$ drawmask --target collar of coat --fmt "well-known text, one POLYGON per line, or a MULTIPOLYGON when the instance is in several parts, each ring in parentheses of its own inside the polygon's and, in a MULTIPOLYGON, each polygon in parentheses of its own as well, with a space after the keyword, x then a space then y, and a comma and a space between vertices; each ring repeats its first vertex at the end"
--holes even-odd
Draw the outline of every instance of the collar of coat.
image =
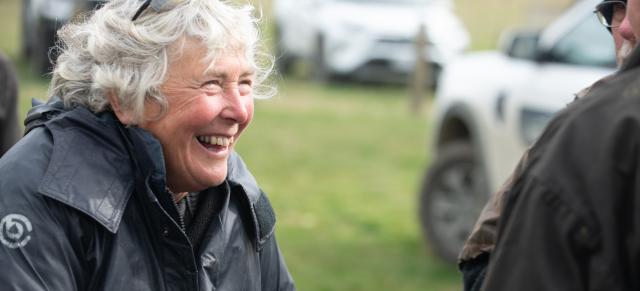
MULTIPOLYGON (((159 180, 164 185, 164 165, 160 143, 149 133, 142 129, 133 127, 125 128, 117 120, 111 112, 95 114, 82 107, 77 107, 71 110, 61 110, 60 100, 41 105, 31 111, 26 120, 38 125, 34 127, 44 126, 50 131, 54 142, 52 155, 46 172, 38 188, 40 193, 70 206, 88 215, 112 233, 116 233, 122 219, 126 205, 135 188, 135 166, 123 135, 136 136, 144 141, 141 146, 138 142, 138 152, 147 152, 153 161, 153 169, 150 178, 159 180), (34 117, 31 113, 39 115, 34 117)), ((245 202, 244 208, 250 213, 253 229, 249 231, 254 239, 257 250, 272 236, 275 228, 275 215, 267 197, 261 190, 239 155, 234 152, 229 156, 227 181, 232 185, 239 186, 245 202)), ((27 125, 28 130, 35 128, 27 125)))

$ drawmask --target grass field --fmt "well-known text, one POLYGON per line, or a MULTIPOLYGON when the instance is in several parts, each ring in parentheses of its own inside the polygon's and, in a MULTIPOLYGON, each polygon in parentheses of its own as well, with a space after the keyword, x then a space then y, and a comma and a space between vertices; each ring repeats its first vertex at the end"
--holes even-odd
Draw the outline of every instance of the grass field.
POLYGON ((426 290, 459 290, 459 280, 454 268, 434 260, 427 254, 420 238, 416 221, 416 191, 426 159, 426 121, 409 114, 403 90, 391 88, 364 88, 349 86, 324 87, 296 80, 281 84, 281 93, 277 98, 258 102, 255 122, 239 150, 252 166, 254 172, 273 199, 279 215, 281 243, 301 290, 426 290))
MULTIPOLYGON (((252 125, 243 137, 238 148, 261 185, 270 196, 278 215, 277 235, 290 269, 297 282, 299 290, 310 291, 339 290, 461 290, 460 277, 454 267, 434 259, 421 238, 416 217, 416 195, 422 174, 428 162, 428 115, 417 116, 410 114, 407 91, 399 87, 367 87, 355 84, 322 86, 297 78, 286 78, 279 83, 279 95, 272 99, 256 101, 256 115, 252 125)), ((498 1, 458 0, 456 8, 472 33, 472 49, 494 48, 500 31, 505 26, 528 22, 525 9, 535 5, 551 11, 559 11, 569 1, 533 0, 498 1), (500 10, 500 17, 492 16, 500 10)), ((16 63, 20 73, 21 115, 27 111, 30 97, 44 98, 47 81, 29 71, 19 56, 19 0, 0 0, 0 49, 8 54, 16 63)))

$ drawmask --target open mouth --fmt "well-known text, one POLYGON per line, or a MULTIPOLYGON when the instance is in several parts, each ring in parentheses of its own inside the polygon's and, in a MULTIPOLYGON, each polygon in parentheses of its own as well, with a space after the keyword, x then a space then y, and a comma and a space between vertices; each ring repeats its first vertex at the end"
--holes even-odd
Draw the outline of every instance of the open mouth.
POLYGON ((198 136, 196 137, 198 141, 198 142, 206 148, 210 150, 223 150, 228 148, 233 142, 233 137, 219 136, 198 136))

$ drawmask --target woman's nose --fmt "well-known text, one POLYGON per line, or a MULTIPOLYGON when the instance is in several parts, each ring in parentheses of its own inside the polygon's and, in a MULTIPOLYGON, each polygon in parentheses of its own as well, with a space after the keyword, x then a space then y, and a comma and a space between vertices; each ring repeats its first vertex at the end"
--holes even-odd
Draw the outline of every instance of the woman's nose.
POLYGON ((222 117, 233 120, 238 123, 246 123, 250 116, 249 108, 254 99, 250 96, 243 96, 240 91, 237 85, 235 86, 230 86, 226 88, 224 93, 225 107, 222 113, 222 117))

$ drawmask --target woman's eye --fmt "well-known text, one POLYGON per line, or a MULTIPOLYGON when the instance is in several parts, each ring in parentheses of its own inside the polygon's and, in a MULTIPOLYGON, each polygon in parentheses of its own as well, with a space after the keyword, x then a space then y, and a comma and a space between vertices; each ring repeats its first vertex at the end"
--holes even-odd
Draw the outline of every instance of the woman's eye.
POLYGON ((248 80, 244 80, 240 81, 239 85, 239 89, 241 94, 244 95, 248 94, 252 92, 253 82, 253 80, 247 79, 248 80))
POLYGON ((218 80, 212 80, 205 82, 202 87, 207 90, 220 90, 221 88, 221 82, 218 80))
POLYGON ((242 86, 245 86, 252 87, 253 83, 253 80, 249 79, 245 80, 242 80, 238 83, 242 86))

